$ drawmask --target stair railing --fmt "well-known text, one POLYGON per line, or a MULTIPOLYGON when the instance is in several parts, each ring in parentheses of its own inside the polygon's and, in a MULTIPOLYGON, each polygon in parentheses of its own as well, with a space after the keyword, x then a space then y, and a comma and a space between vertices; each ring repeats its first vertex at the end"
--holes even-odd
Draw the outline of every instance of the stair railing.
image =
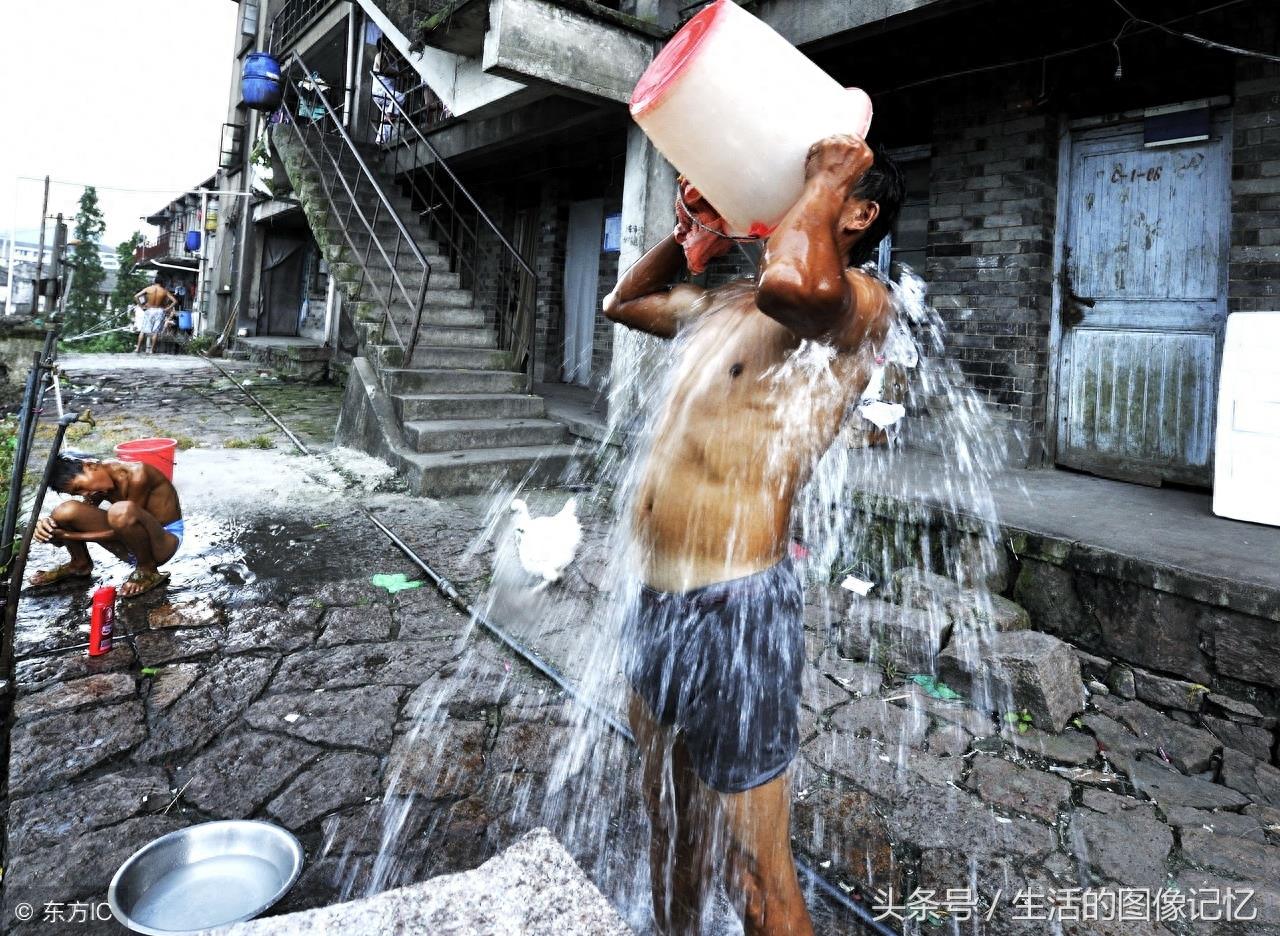
POLYGON ((374 297, 383 309, 379 340, 385 342, 388 325, 395 341, 405 356, 401 366, 411 366, 423 315, 431 267, 347 131, 340 116, 328 100, 321 82, 296 51, 290 53, 282 78, 287 88, 282 112, 317 175, 351 254, 358 259, 361 270, 361 296, 366 283, 372 282, 374 297), (398 297, 409 311, 409 327, 403 333, 393 311, 398 297), (418 271, 422 281, 412 290, 404 277, 418 271), (386 272, 386 289, 379 288, 372 274, 386 272), (363 247, 356 242, 357 235, 364 239, 363 247), (340 208, 339 199, 345 199, 345 208, 340 208))
POLYGON ((529 263, 467 189, 404 106, 413 88, 399 93, 394 84, 373 73, 371 86, 375 93, 369 120, 376 126, 370 138, 391 155, 389 171, 397 178, 403 173, 410 189, 412 200, 430 236, 446 245, 459 273, 473 288, 476 284, 476 266, 481 229, 487 229, 502 246, 504 263, 497 284, 498 331, 500 347, 509 352, 514 367, 525 374, 527 390, 532 390, 537 276, 529 263), (401 160, 406 152, 412 153, 420 144, 434 159, 430 171, 419 171, 412 164, 403 169, 401 160), (436 177, 437 169, 447 177, 448 185, 436 177), (474 224, 469 215, 473 212, 478 221, 474 224))

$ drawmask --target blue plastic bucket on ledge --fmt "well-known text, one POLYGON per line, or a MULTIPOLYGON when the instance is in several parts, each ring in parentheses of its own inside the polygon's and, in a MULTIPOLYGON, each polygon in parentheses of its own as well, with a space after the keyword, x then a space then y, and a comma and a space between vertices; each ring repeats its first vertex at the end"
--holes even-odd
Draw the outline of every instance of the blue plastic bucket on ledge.
POLYGON ((279 107, 282 99, 281 70, 279 63, 273 56, 262 52, 253 52, 246 57, 242 72, 242 97, 245 105, 253 109, 263 111, 274 111, 279 107))
POLYGON ((192 312, 183 311, 178 313, 178 326, 179 330, 186 331, 192 330, 193 324, 192 312))
POLYGON ((201 232, 197 230, 188 230, 185 236, 185 248, 187 252, 196 252, 200 250, 201 242, 201 232))

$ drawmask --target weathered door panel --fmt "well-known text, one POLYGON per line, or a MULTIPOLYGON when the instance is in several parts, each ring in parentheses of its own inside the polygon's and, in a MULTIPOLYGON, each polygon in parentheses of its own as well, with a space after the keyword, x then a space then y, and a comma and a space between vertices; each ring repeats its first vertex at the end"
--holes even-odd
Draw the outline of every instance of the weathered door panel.
POLYGON ((1212 476, 1213 432, 1220 341, 1225 312, 1225 259, 1228 246, 1228 157, 1221 126, 1213 139, 1202 143, 1143 150, 1140 127, 1077 137, 1072 146, 1062 279, 1062 334, 1057 381, 1057 461, 1062 464, 1110 476, 1158 483, 1164 480, 1209 485, 1212 476))

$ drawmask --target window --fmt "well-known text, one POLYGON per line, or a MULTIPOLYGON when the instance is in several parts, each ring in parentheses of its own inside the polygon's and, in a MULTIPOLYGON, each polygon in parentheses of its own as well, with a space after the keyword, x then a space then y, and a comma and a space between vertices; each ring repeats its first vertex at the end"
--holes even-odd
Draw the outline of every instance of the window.
POLYGON ((241 19, 241 35, 256 40, 258 29, 260 9, 260 0, 242 0, 241 19))
POLYGON ((219 168, 228 171, 235 171, 240 169, 243 156, 243 145, 244 125, 235 123, 224 123, 222 128, 219 163, 219 168))
POLYGON ((892 269, 893 264, 905 264, 920 277, 924 275, 929 215, 929 146, 918 146, 890 151, 890 156, 896 161, 904 176, 906 191, 897 221, 889 236, 881 243, 879 265, 883 272, 897 274, 892 269))

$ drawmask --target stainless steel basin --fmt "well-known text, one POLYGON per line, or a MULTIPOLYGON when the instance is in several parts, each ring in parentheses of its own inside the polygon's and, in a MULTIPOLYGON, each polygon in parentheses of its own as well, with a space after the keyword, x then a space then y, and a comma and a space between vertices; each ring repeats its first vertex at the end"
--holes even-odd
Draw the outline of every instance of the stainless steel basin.
POLYGON ((266 911, 293 886, 303 867, 303 849, 290 832, 269 823, 252 820, 228 820, 203 823, 159 837, 132 855, 117 871, 108 889, 108 904, 117 920, 135 932, 160 936, 187 933, 251 919, 266 911))

